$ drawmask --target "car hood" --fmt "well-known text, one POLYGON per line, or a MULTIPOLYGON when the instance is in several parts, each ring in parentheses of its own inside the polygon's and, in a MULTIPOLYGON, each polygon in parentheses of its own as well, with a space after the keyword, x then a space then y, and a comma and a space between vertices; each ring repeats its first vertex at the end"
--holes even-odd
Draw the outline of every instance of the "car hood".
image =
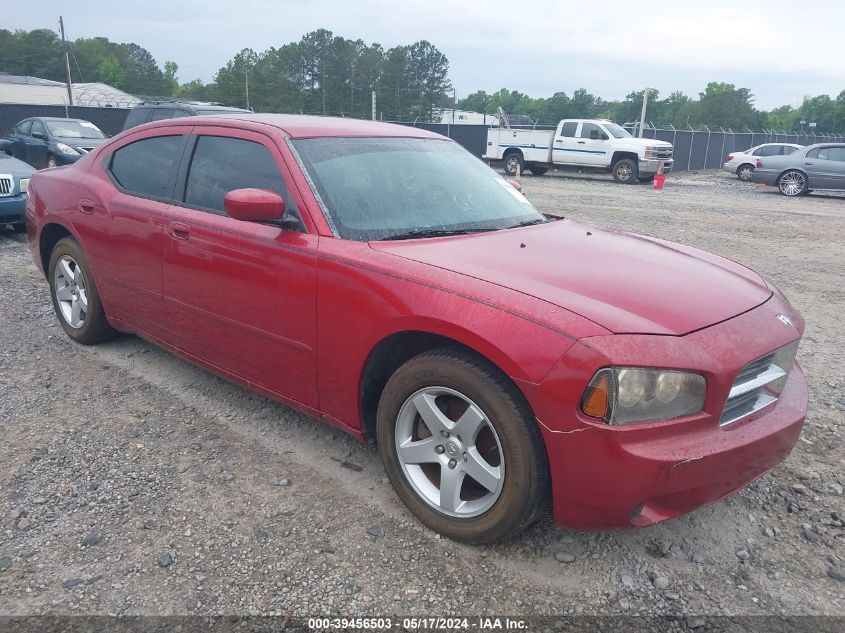
POLYGON ((624 137, 626 138, 616 139, 616 144, 622 146, 641 148, 639 147, 672 147, 672 144, 668 142, 654 139, 631 137, 624 137))
POLYGON ((32 175, 36 170, 28 164, 20 160, 0 152, 0 173, 9 174, 17 178, 26 178, 32 175))
POLYGON ((587 318, 615 333, 682 335, 728 319, 754 308, 769 299, 772 293, 758 274, 734 262, 696 249, 651 238, 561 220, 531 227, 454 237, 370 243, 374 249, 502 286, 548 302, 587 318))

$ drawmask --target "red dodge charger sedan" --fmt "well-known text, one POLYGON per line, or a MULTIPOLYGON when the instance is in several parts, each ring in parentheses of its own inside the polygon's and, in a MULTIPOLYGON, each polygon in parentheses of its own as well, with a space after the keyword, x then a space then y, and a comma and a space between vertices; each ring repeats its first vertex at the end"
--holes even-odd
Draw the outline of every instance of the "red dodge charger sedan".
POLYGON ((28 244, 48 281, 57 317, 70 338, 91 345, 124 331, 136 334, 220 375, 377 443, 387 473, 400 498, 424 524, 456 540, 478 543, 501 539, 529 525, 551 498, 555 519, 565 526, 588 529, 651 525, 716 501, 745 486, 787 456, 800 434, 808 400, 806 380, 794 359, 804 322, 774 285, 741 264, 689 247, 545 216, 507 182, 451 140, 419 129, 346 119, 244 114, 153 122, 120 134, 70 166, 39 172, 31 181, 27 206, 28 244))

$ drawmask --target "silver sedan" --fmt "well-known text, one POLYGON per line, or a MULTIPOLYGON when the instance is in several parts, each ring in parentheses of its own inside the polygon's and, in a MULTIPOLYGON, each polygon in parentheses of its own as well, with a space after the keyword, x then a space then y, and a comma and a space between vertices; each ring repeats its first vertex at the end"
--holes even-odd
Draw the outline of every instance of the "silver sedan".
POLYGON ((751 175, 752 181, 778 187, 781 193, 788 196, 797 196, 806 194, 811 190, 821 189, 828 190, 845 190, 845 144, 822 143, 805 147, 787 156, 762 157, 757 160, 755 168, 751 175))

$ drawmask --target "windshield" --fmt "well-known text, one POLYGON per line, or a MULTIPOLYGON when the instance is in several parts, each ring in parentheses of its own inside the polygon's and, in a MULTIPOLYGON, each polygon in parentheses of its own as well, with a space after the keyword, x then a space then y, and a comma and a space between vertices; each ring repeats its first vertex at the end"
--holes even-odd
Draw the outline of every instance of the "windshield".
POLYGON ((293 143, 341 238, 362 241, 503 229, 546 220, 520 193, 483 163, 456 143, 441 139, 379 138, 318 138, 297 140, 293 143))
POLYGON ((611 135, 616 138, 622 138, 633 137, 628 131, 616 124, 607 122, 603 124, 604 126, 611 135))
POLYGON ((52 136, 64 138, 78 138, 99 139, 106 138, 100 129, 93 124, 87 121, 73 120, 57 120, 51 121, 47 120, 45 123, 52 136))

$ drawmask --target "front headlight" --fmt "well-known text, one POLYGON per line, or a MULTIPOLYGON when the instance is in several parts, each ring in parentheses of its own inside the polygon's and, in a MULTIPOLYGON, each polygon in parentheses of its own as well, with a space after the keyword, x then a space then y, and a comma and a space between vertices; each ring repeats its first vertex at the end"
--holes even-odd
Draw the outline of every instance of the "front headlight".
POLYGON ((21 178, 19 181, 19 188, 21 193, 26 193, 28 190, 28 188, 30 180, 29 178, 21 178))
POLYGON ((617 425, 671 419, 702 412, 706 387, 705 377, 695 373, 671 370, 614 367, 599 370, 592 379, 582 397, 581 410, 588 416, 601 419, 610 424, 617 425))
POLYGON ((645 158, 650 159, 656 158, 659 148, 657 147, 647 147, 645 150, 645 155, 644 153, 645 158))
POLYGON ((63 143, 57 143, 57 147, 63 154, 70 155, 79 155, 80 153, 75 149, 63 143))

